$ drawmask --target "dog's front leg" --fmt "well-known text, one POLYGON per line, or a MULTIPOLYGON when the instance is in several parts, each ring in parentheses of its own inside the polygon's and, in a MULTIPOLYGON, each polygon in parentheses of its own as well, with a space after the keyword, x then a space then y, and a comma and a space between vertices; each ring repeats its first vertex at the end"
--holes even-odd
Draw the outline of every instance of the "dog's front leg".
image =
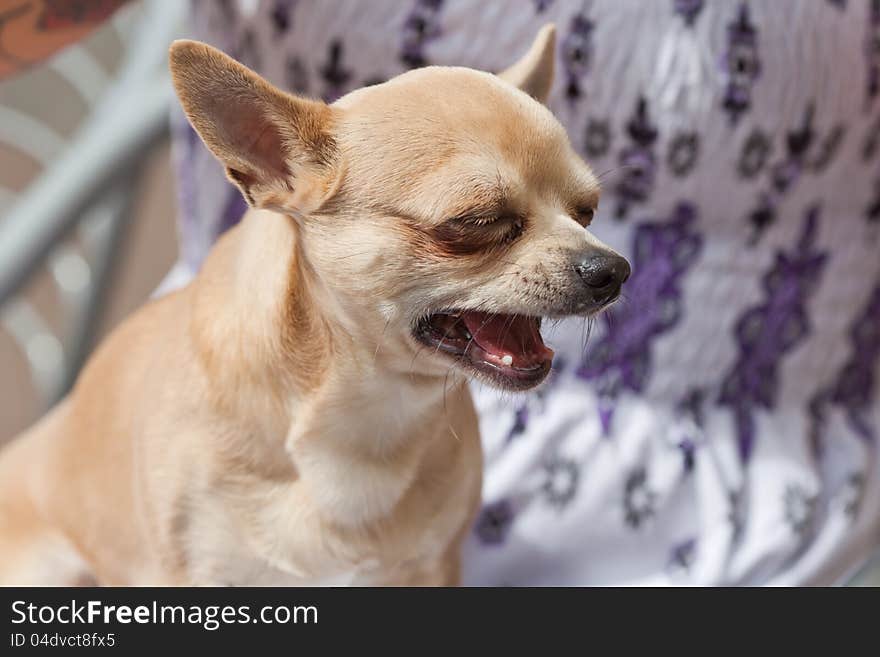
POLYGON ((460 546, 456 545, 441 558, 417 562, 395 569, 394 573, 382 577, 379 581, 371 582, 371 585, 384 586, 402 586, 451 587, 461 586, 461 567, 460 546))
POLYGON ((450 587, 457 587, 461 585, 461 565, 460 546, 456 545, 454 550, 450 550, 445 558, 439 561, 432 570, 435 581, 426 585, 450 587))

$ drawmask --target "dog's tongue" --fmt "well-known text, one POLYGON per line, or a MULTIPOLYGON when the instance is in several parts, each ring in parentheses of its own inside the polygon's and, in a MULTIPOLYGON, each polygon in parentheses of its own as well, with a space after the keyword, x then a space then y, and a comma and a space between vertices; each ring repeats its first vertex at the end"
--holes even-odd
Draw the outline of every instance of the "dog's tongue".
POLYGON ((473 337, 474 343, 484 352, 486 360, 496 365, 518 368, 533 368, 551 361, 554 352, 544 344, 537 324, 534 319, 523 316, 504 315, 470 311, 462 314, 461 318, 473 337))

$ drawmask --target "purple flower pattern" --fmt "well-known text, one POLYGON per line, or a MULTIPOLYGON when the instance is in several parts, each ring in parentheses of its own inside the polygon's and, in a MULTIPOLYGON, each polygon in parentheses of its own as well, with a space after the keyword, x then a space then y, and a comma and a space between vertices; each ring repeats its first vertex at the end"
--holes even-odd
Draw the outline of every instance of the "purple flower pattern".
POLYGON ((786 140, 786 157, 770 168, 768 185, 760 192, 757 205, 747 217, 752 229, 749 242, 753 244, 757 243, 769 227, 776 221, 783 201, 807 171, 820 171, 828 166, 833 157, 839 149, 845 133, 841 125, 833 127, 821 141, 818 150, 812 148, 817 142, 817 136, 814 127, 814 107, 810 105, 806 108, 801 125, 788 133, 786 140))
POLYGON ((751 20, 748 4, 744 3, 740 5, 736 19, 729 24, 727 30, 727 50, 722 58, 721 69, 726 78, 726 85, 722 101, 722 106, 729 116, 732 123, 736 123, 749 108, 751 104, 752 88, 761 74, 761 62, 758 51, 758 32, 751 20))
POLYGON ((504 542, 508 534, 514 519, 513 505, 507 500, 501 500, 494 503, 486 504, 483 508, 476 521, 475 532, 480 541, 486 545, 497 545, 504 542))
POLYGON ((866 106, 870 108, 880 93, 880 0, 870 0, 870 10, 864 49, 867 67, 866 94, 866 106))
POLYGON ((654 149, 654 145, 658 137, 658 130, 650 119, 647 100, 641 96, 637 101, 635 113, 627 123, 626 130, 632 142, 620 153, 620 164, 623 171, 623 176, 616 189, 618 200, 616 215, 618 219, 625 219, 632 205, 645 202, 653 189, 656 173, 657 163, 654 149))
POLYGON ((670 218, 662 222, 645 222, 635 227, 633 242, 633 274, 627 285, 627 304, 611 311, 614 315, 605 317, 607 330, 599 342, 590 348, 576 374, 582 379, 594 382, 600 395, 600 420, 604 435, 610 434, 615 400, 622 391, 643 392, 651 374, 651 353, 653 341, 676 325, 682 313, 681 279, 697 260, 702 247, 702 238, 695 230, 696 210, 691 204, 684 202, 678 204, 670 218))
POLYGON ((681 15, 688 26, 693 26, 696 20, 703 8, 705 0, 674 0, 674 8, 675 12, 681 15))
POLYGON ((814 396, 810 404, 810 412, 813 422, 813 435, 814 447, 818 457, 822 454, 821 441, 829 407, 833 406, 842 410, 850 427, 857 436, 871 444, 876 440, 877 428, 870 425, 868 418, 877 388, 877 370, 880 365, 880 280, 878 280, 863 309, 853 322, 849 330, 850 356, 841 367, 832 383, 814 396))
POLYGON ((740 355, 722 382, 718 403, 731 409, 735 417, 740 457, 744 462, 748 461, 752 451, 755 436, 754 415, 759 408, 771 410, 775 407, 779 381, 779 367, 785 355, 808 337, 811 328, 807 308, 807 301, 818 283, 827 261, 827 253, 816 246, 820 211, 817 205, 807 211, 801 236, 796 246, 789 251, 777 251, 773 266, 763 277, 764 302, 746 311, 736 324, 734 332, 740 355))
POLYGON ((416 0, 404 23, 401 47, 399 56, 402 63, 409 68, 418 68, 428 64, 425 48, 428 43, 441 35, 439 16, 445 0, 416 0))
POLYGON ((569 101, 577 101, 584 95, 582 83, 590 71, 593 55, 592 35, 596 25, 587 16, 583 11, 574 15, 569 26, 568 30, 561 43, 561 54, 566 82, 566 96, 569 101))

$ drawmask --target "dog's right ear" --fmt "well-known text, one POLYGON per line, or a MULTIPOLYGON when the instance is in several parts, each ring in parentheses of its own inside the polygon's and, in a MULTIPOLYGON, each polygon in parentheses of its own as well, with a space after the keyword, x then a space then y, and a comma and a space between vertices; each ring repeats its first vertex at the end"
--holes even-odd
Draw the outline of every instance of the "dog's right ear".
POLYGON ((513 65, 498 74, 501 78, 525 92, 542 103, 546 103, 550 92, 554 76, 556 32, 554 24, 550 23, 543 26, 538 33, 528 51, 513 65))
POLYGON ((267 208, 286 213, 307 212, 316 209, 327 196, 334 177, 337 149, 332 134, 334 110, 322 102, 295 97, 276 88, 255 73, 218 50, 200 42, 181 40, 171 44, 169 59, 174 87, 189 120, 208 148, 225 166, 228 176, 241 190, 248 203, 254 207, 267 208))

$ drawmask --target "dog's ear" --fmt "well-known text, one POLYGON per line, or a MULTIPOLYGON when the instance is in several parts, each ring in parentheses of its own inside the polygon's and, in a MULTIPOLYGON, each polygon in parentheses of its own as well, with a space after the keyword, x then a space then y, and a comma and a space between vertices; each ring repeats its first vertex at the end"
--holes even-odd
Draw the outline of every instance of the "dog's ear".
POLYGON ((552 84, 554 76, 555 54, 555 25, 551 23, 542 27, 528 51, 522 58, 509 68, 498 74, 501 78, 525 92, 542 103, 546 103, 552 84))
POLYGON ((334 110, 322 102, 299 98, 277 89, 255 73, 218 50, 202 43, 182 40, 174 42, 170 48, 169 59, 174 86, 187 117, 208 148, 226 168, 227 175, 240 188, 249 205, 284 212, 307 212, 318 207, 326 196, 333 179, 337 150, 332 134, 334 110))

